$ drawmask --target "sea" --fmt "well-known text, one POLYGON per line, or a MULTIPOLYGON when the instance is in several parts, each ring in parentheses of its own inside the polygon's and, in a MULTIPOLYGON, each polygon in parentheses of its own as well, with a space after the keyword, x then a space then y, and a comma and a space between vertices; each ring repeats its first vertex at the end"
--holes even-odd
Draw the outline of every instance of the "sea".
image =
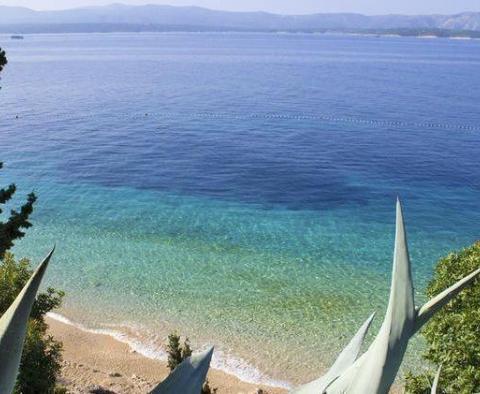
MULTIPOLYGON (((53 317, 83 329, 113 335, 149 357, 164 359, 166 334, 174 331, 189 338, 195 350, 215 345, 214 365, 247 381, 291 387, 319 376, 371 312, 378 312, 366 344, 376 335, 386 307, 391 276, 396 198, 403 202, 418 305, 425 301, 424 291, 438 259, 480 239, 480 41, 406 37, 386 37, 349 35, 226 33, 28 34, 23 41, 0 35, 0 44, 10 59, 0 82, 0 185, 17 184, 17 195, 3 215, 20 206, 31 190, 39 196, 29 228, 13 250, 18 258, 29 257, 35 265, 56 245, 45 284, 67 292, 63 305, 53 317)), ((421 364, 422 339, 412 341, 403 371, 421 364)))

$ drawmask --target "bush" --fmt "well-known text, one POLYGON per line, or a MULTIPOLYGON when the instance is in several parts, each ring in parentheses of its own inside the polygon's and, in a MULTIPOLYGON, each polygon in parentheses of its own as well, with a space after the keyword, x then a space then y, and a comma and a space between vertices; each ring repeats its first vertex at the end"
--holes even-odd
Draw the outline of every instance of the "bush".
MULTIPOLYGON (((427 350, 422 357, 437 366, 442 365, 438 393, 445 393, 468 394, 480 392, 480 284, 478 279, 474 285, 462 291, 459 295, 432 318, 422 331, 428 345, 427 350)), ((457 253, 453 253, 440 260, 436 267, 434 277, 426 289, 426 294, 430 298, 436 295, 463 277, 480 267, 480 241, 471 246, 457 253)), ((406 393, 423 394, 431 393, 429 388, 435 374, 434 368, 430 373, 416 375, 409 373, 406 378, 406 393)))
MULTIPOLYGON (((168 337, 167 347, 168 361, 167 365, 172 372, 179 364, 192 355, 192 350, 188 338, 185 339, 183 344, 181 344, 181 339, 179 335, 175 333, 171 333, 168 337)), ((213 394, 217 393, 217 388, 211 388, 209 385, 208 380, 206 380, 202 388, 201 394, 213 394)))
MULTIPOLYGON (((60 306, 64 293, 48 287, 46 292, 38 294, 31 313, 26 336, 15 393, 31 394, 38 393, 56 393, 56 380, 61 368, 61 358, 62 344, 47 334, 47 325, 44 318, 46 313, 60 306)), ((12 253, 7 252, 0 266, 0 316, 5 312, 29 279, 33 272, 27 259, 16 262, 12 253)))
MULTIPOLYGON (((0 258, 2 258, 6 251, 12 248, 15 240, 23 238, 26 233, 21 229, 27 229, 33 225, 28 220, 33 211, 33 207, 37 199, 36 195, 34 193, 30 193, 27 198, 27 201, 21 207, 19 212, 15 210, 11 210, 8 220, 5 222, 0 221, 0 258)), ((7 204, 13 197, 16 191, 16 184, 11 184, 6 188, 0 189, 0 205, 7 204)), ((3 169, 3 163, 0 161, 0 169, 3 169)), ((0 214, 2 213, 2 209, 0 206, 0 214)))
MULTIPOLYGON (((5 51, 2 50, 2 48, 0 48, 0 73, 3 70, 4 66, 8 63, 5 51)), ((0 88, 1 90, 1 86, 0 88)))
POLYGON ((3 70, 4 66, 8 63, 5 51, 0 48, 0 73, 3 70))
POLYGON ((168 336, 167 348, 168 358, 168 363, 167 361, 168 368, 172 371, 183 361, 187 358, 191 356, 192 352, 189 342, 188 337, 181 346, 180 340, 180 336, 175 333, 173 333, 168 336))

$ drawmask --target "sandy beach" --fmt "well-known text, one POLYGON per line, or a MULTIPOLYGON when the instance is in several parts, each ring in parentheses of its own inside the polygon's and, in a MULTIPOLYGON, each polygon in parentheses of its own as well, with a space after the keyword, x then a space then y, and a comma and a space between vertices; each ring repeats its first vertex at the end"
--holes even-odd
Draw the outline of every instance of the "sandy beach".
MULTIPOLYGON (((89 333, 67 324, 48 318, 49 332, 58 340, 62 341, 64 346, 62 375, 61 384, 67 387, 70 393, 80 394, 98 392, 102 389, 104 393, 139 394, 147 393, 160 381, 168 375, 168 369, 166 363, 161 361, 150 359, 134 351, 127 345, 116 340, 108 335, 89 333)), ((208 377, 211 387, 218 388, 218 394, 250 394, 257 393, 259 389, 268 394, 275 394, 286 393, 286 390, 264 386, 255 385, 243 382, 236 377, 217 370, 211 370, 208 377)))
MULTIPOLYGON (((163 380, 169 373, 165 362, 148 358, 134 351, 126 344, 122 343, 108 335, 86 332, 72 325, 47 317, 47 322, 49 326, 49 333, 62 342, 64 347, 62 375, 59 383, 66 387, 69 393, 76 394, 147 394, 159 382, 163 380)), ((211 388, 218 388, 218 394, 286 394, 287 390, 280 388, 246 383, 234 376, 218 370, 211 369, 208 376, 211 388)), ((399 394, 404 392, 402 386, 397 384, 391 389, 390 394, 399 394)))

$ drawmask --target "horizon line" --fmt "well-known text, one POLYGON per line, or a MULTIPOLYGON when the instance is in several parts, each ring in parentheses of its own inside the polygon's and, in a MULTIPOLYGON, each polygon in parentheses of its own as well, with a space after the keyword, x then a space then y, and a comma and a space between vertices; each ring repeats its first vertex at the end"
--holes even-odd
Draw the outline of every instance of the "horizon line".
POLYGON ((106 8, 114 6, 122 6, 132 8, 138 8, 148 6, 179 8, 189 9, 194 8, 212 11, 238 14, 261 13, 280 16, 300 16, 323 15, 358 15, 370 17, 381 16, 453 16, 468 13, 480 13, 480 10, 478 11, 467 10, 453 13, 397 13, 393 12, 387 13, 378 13, 372 14, 346 11, 340 12, 325 12, 301 13, 280 13, 262 10, 236 11, 221 9, 206 7, 195 5, 183 5, 161 4, 148 2, 144 4, 128 4, 120 2, 114 2, 104 5, 95 5, 75 7, 65 8, 52 8, 40 9, 24 6, 4 5, 0 4, 0 7, 25 9, 36 12, 69 11, 92 9, 106 8))

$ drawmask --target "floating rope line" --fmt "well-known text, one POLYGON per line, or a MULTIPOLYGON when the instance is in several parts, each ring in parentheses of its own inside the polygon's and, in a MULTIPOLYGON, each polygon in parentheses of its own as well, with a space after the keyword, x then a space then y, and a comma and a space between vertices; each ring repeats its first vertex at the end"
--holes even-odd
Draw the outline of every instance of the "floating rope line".
MULTIPOLYGON (((69 119, 77 121, 88 118, 103 118, 103 120, 110 118, 117 120, 121 118, 134 120, 145 119, 217 119, 240 120, 258 119, 259 120, 296 120, 298 121, 307 120, 332 123, 367 125, 375 127, 404 128, 416 128, 446 130, 473 131, 480 131, 480 125, 457 124, 451 123, 419 122, 411 122, 398 120, 376 119, 365 119, 353 117, 322 114, 289 114, 267 113, 256 113, 238 114, 232 113, 198 112, 191 113, 181 112, 159 112, 157 113, 144 113, 122 114, 103 113, 73 114, 54 114, 49 117, 48 122, 56 120, 64 120, 69 119)), ((26 118, 30 120, 35 116, 33 113, 28 115, 19 117, 20 120, 26 118)))
POLYGON ((145 114, 136 116, 143 117, 148 116, 164 118, 207 118, 240 119, 293 120, 315 120, 336 123, 359 124, 372 125, 382 127, 414 127, 434 129, 480 131, 480 126, 464 124, 435 123, 431 122, 410 122, 390 120, 368 119, 364 119, 352 117, 325 115, 320 114, 316 115, 302 114, 282 114, 268 113, 264 114, 260 113, 244 114, 212 113, 159 113, 155 114, 145 114))

